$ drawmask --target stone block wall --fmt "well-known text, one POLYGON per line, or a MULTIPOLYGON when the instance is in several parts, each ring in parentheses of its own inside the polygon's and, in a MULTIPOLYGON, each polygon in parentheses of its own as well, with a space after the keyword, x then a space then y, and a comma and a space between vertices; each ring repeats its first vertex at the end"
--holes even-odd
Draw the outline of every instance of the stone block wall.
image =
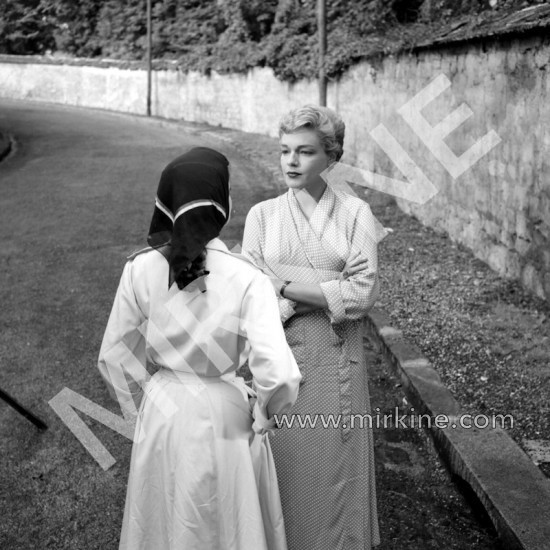
POLYGON ((332 91, 331 103, 351 124, 348 131, 347 162, 403 179, 391 161, 370 136, 370 131, 380 123, 385 126, 440 192, 422 206, 398 199, 399 206, 406 212, 414 215, 425 224, 447 233, 455 240, 471 248, 475 254, 504 276, 521 280, 524 286, 542 298, 550 298, 550 40, 532 37, 493 45, 464 46, 386 59, 376 66, 361 64, 351 69, 332 91), (474 113, 446 138, 445 142, 458 157, 492 129, 503 140, 462 175, 454 179, 396 111, 439 74, 445 74, 452 85, 421 112, 432 125, 442 120, 464 102, 474 113))

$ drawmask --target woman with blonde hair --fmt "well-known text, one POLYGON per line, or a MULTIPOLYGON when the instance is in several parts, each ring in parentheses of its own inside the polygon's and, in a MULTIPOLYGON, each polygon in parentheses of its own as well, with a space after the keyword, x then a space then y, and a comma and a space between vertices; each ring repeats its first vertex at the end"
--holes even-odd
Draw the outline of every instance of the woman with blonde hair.
POLYGON ((363 340, 363 319, 376 300, 378 288, 375 220, 367 203, 360 199, 334 190, 322 179, 321 173, 342 156, 345 125, 335 112, 326 108, 307 106, 292 111, 282 118, 279 129, 282 171, 288 190, 285 194, 255 205, 247 216, 242 251, 269 275, 278 295, 280 316, 284 325, 286 336, 303 376, 299 397, 290 414, 280 420, 272 444, 279 481, 289 550, 363 550, 379 544, 374 471, 372 430, 362 425, 353 427, 352 417, 365 416, 370 410, 363 340))

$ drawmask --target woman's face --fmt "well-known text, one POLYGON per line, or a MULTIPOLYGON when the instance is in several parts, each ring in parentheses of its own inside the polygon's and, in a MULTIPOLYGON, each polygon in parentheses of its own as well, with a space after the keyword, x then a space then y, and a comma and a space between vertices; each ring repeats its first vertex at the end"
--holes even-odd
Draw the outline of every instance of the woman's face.
POLYGON ((325 152, 318 136, 313 130, 302 130, 298 132, 287 134, 283 134, 280 139, 281 155, 281 166, 285 182, 289 188, 310 190, 324 183, 320 175, 329 165, 331 160, 325 152))

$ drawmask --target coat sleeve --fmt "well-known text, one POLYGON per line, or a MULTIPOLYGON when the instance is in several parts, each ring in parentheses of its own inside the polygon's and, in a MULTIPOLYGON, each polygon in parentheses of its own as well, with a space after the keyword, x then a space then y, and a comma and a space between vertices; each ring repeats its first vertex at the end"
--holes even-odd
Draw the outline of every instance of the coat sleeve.
POLYGON ((267 277, 258 272, 248 287, 242 304, 241 315, 242 332, 250 343, 249 367, 254 379, 257 396, 254 413, 254 430, 260 433, 275 426, 273 415, 286 414, 297 399, 301 375, 293 354, 286 341, 284 331, 280 322, 277 305, 271 283, 267 277))
MULTIPOLYGON (((254 263, 254 259, 251 253, 254 252, 263 258, 264 256, 261 242, 263 231, 258 209, 253 207, 249 212, 246 219, 243 238, 242 249, 242 254, 254 263)), ((295 310, 296 302, 277 296, 280 320, 283 324, 295 314, 295 310)))
POLYGON ((124 268, 104 335, 98 359, 98 368, 113 398, 117 400, 125 417, 129 419, 135 419, 142 395, 142 388, 148 377, 145 355, 145 340, 140 330, 145 320, 145 316, 138 305, 134 292, 132 277, 133 262, 129 261, 124 268))
POLYGON ((367 203, 362 203, 358 209, 352 226, 350 253, 359 251, 369 259, 366 267, 345 280, 331 280, 320 284, 322 290, 328 303, 328 314, 332 323, 338 323, 348 320, 357 320, 363 318, 376 301, 379 291, 376 231, 374 217, 367 203))

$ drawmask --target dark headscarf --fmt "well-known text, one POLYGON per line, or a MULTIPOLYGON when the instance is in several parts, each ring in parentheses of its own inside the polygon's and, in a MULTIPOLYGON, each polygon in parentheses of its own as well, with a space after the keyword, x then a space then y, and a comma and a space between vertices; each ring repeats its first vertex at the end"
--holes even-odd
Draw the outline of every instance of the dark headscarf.
POLYGON ((219 235, 229 216, 229 178, 228 161, 225 156, 214 150, 204 147, 197 147, 178 157, 166 166, 160 178, 154 210, 148 237, 148 244, 162 253, 170 264, 170 274, 169 287, 174 281, 179 281, 180 276, 203 251, 208 242, 219 235))

